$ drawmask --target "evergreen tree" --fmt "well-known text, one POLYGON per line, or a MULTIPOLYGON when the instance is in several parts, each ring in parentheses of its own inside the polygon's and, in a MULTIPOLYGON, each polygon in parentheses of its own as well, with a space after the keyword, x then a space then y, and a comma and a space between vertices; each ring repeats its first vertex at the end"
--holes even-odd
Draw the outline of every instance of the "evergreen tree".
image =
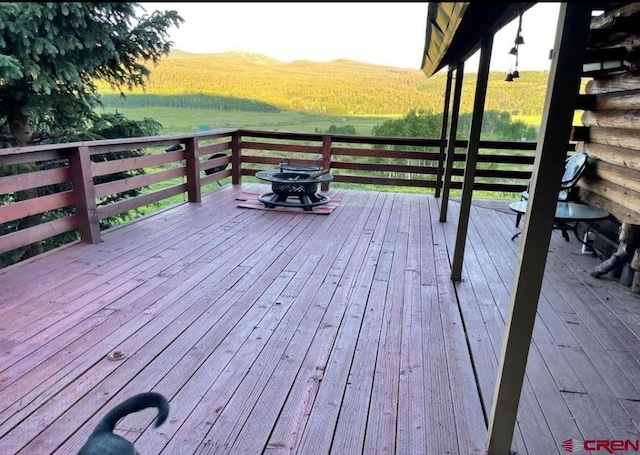
POLYGON ((377 136, 417 137, 430 138, 439 138, 441 129, 442 115, 431 112, 419 112, 414 109, 406 114, 404 118, 386 121, 380 125, 373 127, 373 134, 377 136))
MULTIPOLYGON (((162 56, 169 54, 172 44, 168 39, 169 28, 181 24, 184 20, 174 11, 154 12, 148 16, 137 3, 26 3, 13 2, 0 4, 0 146, 15 146, 97 139, 109 137, 109 131, 118 131, 122 136, 157 135, 161 127, 155 121, 130 122, 119 116, 110 118, 95 115, 94 108, 101 104, 95 83, 102 80, 124 96, 123 90, 146 86, 150 72, 147 62, 157 64, 162 56)), ((20 229, 24 229, 64 215, 68 208, 29 217, 0 226, 0 235, 20 229)), ((0 203, 20 201, 65 189, 44 187, 0 196, 0 203)), ((12 254, 11 262, 33 256, 65 240, 49 239, 43 243, 39 242, 12 254)), ((63 165, 57 161, 38 164, 0 167, 0 175, 28 172, 63 165)), ((141 151, 128 151, 108 159, 139 155, 141 151)))
POLYGON ((168 39, 168 28, 182 24, 182 18, 174 11, 157 12, 137 16, 141 9, 137 3, 31 3, 12 2, 0 4, 0 124, 7 145, 24 145, 38 142, 42 137, 71 129, 84 128, 92 117, 92 110, 99 102, 95 81, 101 80, 120 90, 144 86, 150 73, 145 63, 150 61, 156 64, 162 56, 169 54, 172 44, 168 39))

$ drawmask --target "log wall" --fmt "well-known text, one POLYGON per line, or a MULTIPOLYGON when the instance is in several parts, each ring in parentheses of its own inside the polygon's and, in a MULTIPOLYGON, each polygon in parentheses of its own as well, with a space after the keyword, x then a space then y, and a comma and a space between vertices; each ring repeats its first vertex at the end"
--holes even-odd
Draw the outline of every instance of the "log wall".
MULTIPOLYGON (((578 185, 581 189, 581 198, 610 212, 618 221, 640 225, 640 169, 640 111, 622 103, 627 96, 628 90, 624 88, 632 78, 625 74, 609 77, 606 84, 604 80, 594 80, 587 83, 586 88, 587 94, 596 95, 593 110, 584 111, 582 118, 583 125, 589 127, 588 141, 579 142, 575 148, 589 154, 589 164, 584 176, 578 185), (621 91, 611 92, 611 87, 619 87, 621 91), (611 109, 614 103, 620 109, 611 109), (610 102, 619 94, 615 103, 610 102), (594 193, 602 198, 593 198, 594 193)), ((633 78, 640 89, 640 76, 633 78)))
MULTIPOLYGON (((640 5, 634 3, 622 4, 593 20, 591 26, 591 35, 586 55, 599 55, 600 61, 614 60, 621 55, 625 70, 603 71, 589 74, 592 78, 585 86, 584 99, 588 99, 589 103, 581 118, 583 124, 588 130, 587 136, 576 145, 576 150, 583 151, 589 155, 588 167, 578 184, 581 200, 609 211, 619 223, 620 228, 613 239, 620 246, 628 244, 627 240, 622 238, 622 232, 636 232, 640 222, 640 72, 636 56, 640 48, 640 5)), ((634 286, 634 292, 639 292, 638 286, 634 286)))

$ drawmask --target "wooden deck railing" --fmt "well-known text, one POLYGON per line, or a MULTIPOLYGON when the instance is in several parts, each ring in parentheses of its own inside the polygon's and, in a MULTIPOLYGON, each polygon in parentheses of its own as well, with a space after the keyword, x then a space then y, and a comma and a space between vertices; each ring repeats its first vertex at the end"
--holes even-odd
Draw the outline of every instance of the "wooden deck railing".
MULTIPOLYGON (((100 241, 100 221, 171 198, 180 197, 190 202, 200 202, 201 193, 214 188, 220 180, 230 178, 233 184, 240 184, 243 176, 253 176, 258 170, 275 168, 284 158, 297 163, 319 163, 330 169, 334 177, 332 184, 380 185, 439 189, 444 146, 439 139, 376 137, 227 129, 198 133, 0 149, 0 225, 4 234, 0 238, 0 255, 76 229, 82 241, 95 243, 100 241), (141 156, 113 159, 113 152, 142 150, 141 156), (137 176, 118 179, 113 177, 122 172, 143 169, 137 176), (113 196, 143 188, 142 194, 124 199, 113 196), (219 157, 207 160, 214 154, 219 157)), ((496 142, 482 141, 474 189, 491 192, 518 192, 524 189, 530 177, 536 143, 529 142, 496 142)), ((451 188, 460 189, 463 171, 464 153, 456 153, 451 188)), ((456 145, 462 152, 466 147, 466 141, 458 141, 456 145)))
MULTIPOLYGON (((253 175, 258 166, 276 166, 283 157, 291 158, 303 163, 313 163, 320 158, 325 168, 330 168, 334 177, 333 182, 376 186, 381 185, 405 187, 439 188, 443 183, 436 178, 443 173, 438 171, 441 144, 439 139, 287 133, 241 130, 242 144, 242 175, 253 175), (307 145, 314 141, 317 145, 307 145)), ((479 167, 476 173, 475 190, 503 193, 518 193, 525 189, 530 178, 536 142, 516 142, 480 141, 481 152, 478 159, 479 167), (482 153, 482 150, 507 151, 512 153, 482 153)), ((462 177, 465 153, 456 153, 453 161, 457 164, 453 171, 453 177, 462 177)), ((467 146, 467 140, 457 140, 456 147, 463 151, 467 146)), ((452 181, 452 189, 460 189, 463 183, 461 178, 452 181)))

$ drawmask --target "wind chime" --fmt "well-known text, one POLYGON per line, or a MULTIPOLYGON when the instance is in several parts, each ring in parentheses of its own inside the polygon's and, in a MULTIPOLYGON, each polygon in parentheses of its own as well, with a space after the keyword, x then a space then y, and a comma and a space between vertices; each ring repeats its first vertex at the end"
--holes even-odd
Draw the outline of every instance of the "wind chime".
POLYGON ((512 82, 515 78, 519 78, 518 63, 518 57, 519 45, 524 44, 524 40, 522 36, 522 18, 523 14, 524 13, 520 12, 519 17, 519 23, 514 45, 508 53, 515 56, 515 64, 514 69, 510 70, 506 76, 505 81, 512 82))

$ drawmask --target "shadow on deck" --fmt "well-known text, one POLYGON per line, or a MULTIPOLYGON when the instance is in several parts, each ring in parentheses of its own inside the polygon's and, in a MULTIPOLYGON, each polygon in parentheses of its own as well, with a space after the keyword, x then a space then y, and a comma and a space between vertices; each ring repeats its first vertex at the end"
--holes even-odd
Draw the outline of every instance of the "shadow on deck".
MULTIPOLYGON (((203 198, 202 204, 184 204, 103 233, 102 244, 75 244, 0 272, 0 453, 76 453, 102 415, 115 404, 136 393, 153 389, 171 400, 169 420, 157 430, 150 425, 155 415, 150 409, 122 419, 116 431, 135 442, 141 453, 319 454, 323 453, 482 454, 519 240, 510 241, 515 228, 512 214, 477 205, 472 208, 462 283, 451 283, 448 251, 453 249, 458 203, 451 202, 448 224, 438 222, 438 201, 431 196, 339 190, 328 193, 339 205, 328 215, 237 208, 235 199, 242 190, 269 191, 266 185, 225 186, 203 198), (115 362, 106 357, 117 349, 127 356, 115 362)), ((580 253, 580 245, 553 233, 513 446, 518 454, 562 454, 561 442, 568 439, 637 439, 640 431, 640 306, 636 295, 605 279, 596 280, 585 272, 599 262, 580 253)))

